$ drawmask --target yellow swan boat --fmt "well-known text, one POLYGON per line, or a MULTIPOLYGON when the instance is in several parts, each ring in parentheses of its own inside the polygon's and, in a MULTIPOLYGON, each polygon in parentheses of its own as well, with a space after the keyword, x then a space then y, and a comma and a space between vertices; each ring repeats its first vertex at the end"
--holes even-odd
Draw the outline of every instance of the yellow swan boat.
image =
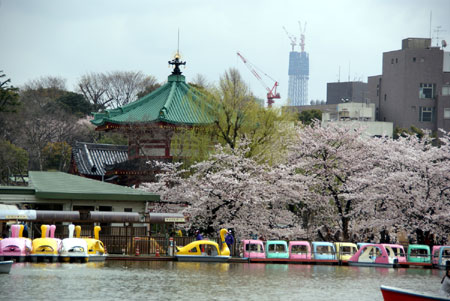
POLYGON ((225 241, 225 236, 227 233, 227 229, 221 229, 220 233, 222 248, 219 248, 219 245, 215 242, 207 240, 201 240, 195 241, 183 247, 177 247, 175 256, 178 261, 201 262, 223 262, 227 261, 230 257, 230 251, 225 241))
POLYGON ((54 238, 54 234, 56 227, 55 225, 41 225, 41 238, 37 238, 32 241, 32 250, 30 256, 32 262, 36 262, 40 260, 47 260, 51 262, 57 262, 59 255, 59 251, 61 247, 61 239, 54 238))
MULTIPOLYGON (((88 255, 88 260, 89 262, 100 261, 105 261, 106 257, 108 256, 105 250, 104 244, 99 239, 99 232, 101 231, 101 227, 99 226, 95 226, 94 229, 94 238, 83 238, 86 242, 87 243, 88 255)), ((79 238, 81 233, 81 227, 77 226, 75 229, 77 238, 79 238)))

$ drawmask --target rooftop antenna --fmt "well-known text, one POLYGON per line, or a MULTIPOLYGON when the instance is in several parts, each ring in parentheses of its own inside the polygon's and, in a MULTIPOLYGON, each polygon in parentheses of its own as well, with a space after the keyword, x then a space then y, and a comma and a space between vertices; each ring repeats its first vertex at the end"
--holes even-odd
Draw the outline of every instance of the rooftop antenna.
POLYGON ((178 32, 177 47, 177 54, 179 57, 179 47, 180 35, 180 31, 178 27, 178 32))
POLYGON ((350 73, 351 67, 350 69, 351 63, 351 61, 349 61, 348 76, 348 82, 350 82, 350 73))
POLYGON ((439 39, 440 41, 439 33, 441 32, 445 32, 445 30, 440 29, 443 27, 439 26, 436 26, 436 29, 434 31, 436 34, 436 46, 439 47, 439 39))
POLYGON ((432 30, 432 12, 430 9, 430 20, 429 35, 430 40, 432 37, 431 28, 432 30))
POLYGON ((181 57, 179 51, 179 28, 178 31, 178 36, 177 47, 177 51, 175 55, 173 60, 168 62, 169 64, 174 66, 174 68, 172 72, 172 75, 180 75, 182 74, 179 67, 181 65, 186 65, 186 62, 182 62, 180 59, 181 57))

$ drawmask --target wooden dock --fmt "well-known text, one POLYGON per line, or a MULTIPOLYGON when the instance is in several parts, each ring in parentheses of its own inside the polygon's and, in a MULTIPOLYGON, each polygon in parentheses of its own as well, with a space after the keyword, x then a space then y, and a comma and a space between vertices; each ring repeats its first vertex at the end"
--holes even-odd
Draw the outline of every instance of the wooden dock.
MULTIPOLYGON (((348 261, 330 260, 299 259, 279 258, 248 258, 232 257, 226 262, 231 263, 245 263, 286 264, 296 264, 319 265, 348 265, 348 261)), ((108 261, 176 261, 176 257, 172 256, 138 255, 140 256, 125 255, 111 254, 105 259, 108 261)), ((409 262, 402 263, 398 263, 395 267, 402 268, 433 268, 433 265, 431 263, 409 262)))
POLYGON ((413 267, 434 268, 433 267, 432 263, 414 262, 404 262, 402 263, 398 263, 398 267, 404 268, 413 267))
POLYGON ((336 260, 324 260, 304 259, 274 258, 250 258, 249 261, 251 263, 275 263, 296 264, 310 264, 314 265, 318 264, 333 265, 338 265, 340 261, 336 260))

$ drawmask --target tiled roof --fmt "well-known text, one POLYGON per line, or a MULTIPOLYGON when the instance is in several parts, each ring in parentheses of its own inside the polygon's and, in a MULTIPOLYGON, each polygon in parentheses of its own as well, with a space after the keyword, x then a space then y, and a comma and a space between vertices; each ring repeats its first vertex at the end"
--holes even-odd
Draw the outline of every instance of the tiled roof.
POLYGON ((207 113, 208 106, 205 97, 196 90, 185 83, 185 77, 182 75, 170 75, 166 84, 156 90, 136 101, 119 108, 106 110, 106 112, 94 114, 94 120, 91 121, 94 125, 99 126, 109 123, 116 124, 134 124, 154 122, 163 122, 176 125, 202 125, 212 123, 212 119, 207 113))
POLYGON ((92 143, 76 142, 75 146, 72 149, 72 155, 78 170, 80 174, 92 176, 101 176, 105 175, 105 166, 120 163, 128 160, 128 146, 107 144, 96 144, 92 143))

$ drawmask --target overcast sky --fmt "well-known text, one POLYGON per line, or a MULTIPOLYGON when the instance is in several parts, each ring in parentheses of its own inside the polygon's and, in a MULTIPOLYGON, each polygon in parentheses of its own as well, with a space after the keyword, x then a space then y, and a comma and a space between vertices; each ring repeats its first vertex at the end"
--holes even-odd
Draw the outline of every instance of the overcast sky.
MULTIPOLYGON (((177 32, 180 28, 180 51, 187 64, 182 70, 188 81, 201 73, 210 83, 217 83, 221 75, 230 67, 237 68, 256 96, 265 98, 265 90, 235 54, 238 50, 251 62, 280 83, 281 100, 276 100, 279 106, 287 99, 288 79, 288 60, 291 47, 283 26, 293 35, 300 35, 298 21, 306 22, 306 50, 310 57, 309 100, 326 100, 326 83, 338 81, 340 68, 340 80, 367 80, 367 76, 381 74, 382 52, 401 49, 401 39, 409 37, 430 37, 430 12, 432 12, 431 33, 434 38, 436 26, 442 26, 438 38, 450 41, 450 0, 378 0, 340 1, 300 0, 287 1, 279 0, 228 0, 224 1, 204 0, 101 0, 0 0, 0 67, 15 86, 20 86, 30 80, 49 75, 67 78, 67 88, 73 90, 80 76, 89 72, 128 71, 140 71, 156 77, 159 82, 165 82, 170 72, 167 63, 177 51, 177 32)), ((266 84, 272 86, 272 82, 267 79, 266 84)))

